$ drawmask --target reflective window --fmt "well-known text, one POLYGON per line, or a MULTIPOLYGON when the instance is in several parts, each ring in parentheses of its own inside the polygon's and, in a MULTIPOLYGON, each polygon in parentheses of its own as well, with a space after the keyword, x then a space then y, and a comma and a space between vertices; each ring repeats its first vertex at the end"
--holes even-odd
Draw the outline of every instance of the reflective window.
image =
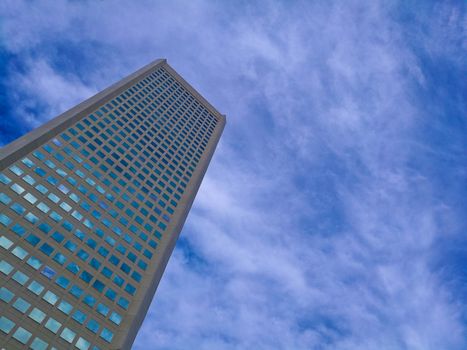
POLYGON ((0 239, 0 246, 8 250, 13 244, 13 242, 6 237, 5 236, 1 236, 0 239))
POLYGON ((43 270, 42 269, 41 274, 45 276, 50 279, 51 279, 55 276, 56 272, 54 269, 49 266, 45 266, 43 270))
POLYGON ((15 281, 22 285, 24 285, 29 279, 30 278, 23 273, 19 271, 16 271, 12 277, 15 281))
POLYGON ((74 296, 79 299, 81 296, 83 292, 83 290, 79 287, 75 285, 73 285, 71 289, 70 288, 69 293, 73 295, 74 296))
POLYGON ((30 343, 30 348, 33 350, 46 350, 48 346, 48 343, 37 337, 32 341, 31 345, 30 343))
MULTIPOLYGON (((21 247, 19 245, 12 250, 12 254, 13 254, 17 257, 22 260, 28 255, 28 252, 21 247)), ((31 237, 30 239, 32 239, 31 237)))
POLYGON ((112 341, 113 337, 113 333, 109 330, 106 328, 104 328, 100 335, 100 337, 104 339, 106 341, 110 343, 112 341))
POLYGON ((60 337, 67 341, 67 342, 71 344, 76 336, 76 333, 71 330, 70 329, 65 327, 62 332, 61 331, 60 337))
POLYGON ((5 333, 7 334, 14 328, 15 324, 14 322, 7 318, 3 316, 1 316, 0 319, 0 330, 5 333))
POLYGON ((11 265, 7 262, 3 260, 1 261, 0 262, 0 272, 5 273, 3 274, 7 275, 13 270, 13 266, 11 265))
POLYGON ((55 261, 61 265, 63 265, 66 261, 67 260, 65 256, 64 255, 60 253, 56 253, 56 254, 53 259, 55 261))
POLYGON ((114 312, 113 311, 109 318, 111 321, 118 325, 120 325, 121 321, 122 321, 122 317, 118 313, 114 312))
POLYGON ((31 305, 31 304, 27 302, 27 301, 21 298, 19 298, 13 303, 13 307, 22 313, 26 313, 27 311, 31 305))
POLYGON ((57 308, 64 313, 68 315, 71 311, 73 308, 73 306, 67 302, 62 300, 58 306, 57 308))
POLYGON ((36 281, 32 281, 28 287, 28 289, 32 292, 37 295, 41 294, 44 289, 44 288, 40 283, 36 281))
POLYGON ((72 318, 76 321, 81 324, 83 324, 86 319, 86 314, 78 310, 73 314, 72 318))
POLYGON ((47 302, 52 305, 56 305, 55 304, 58 300, 58 296, 54 293, 50 291, 47 291, 42 298, 47 302))
POLYGON ((40 324, 46 317, 46 314, 42 311, 37 308, 33 308, 29 314, 28 316, 36 322, 40 324))
POLYGON ((7 194, 1 193, 0 194, 0 202, 1 202, 6 205, 7 205, 11 202, 11 198, 6 195, 7 194))
POLYGON ((12 221, 8 216, 2 213, 0 215, 0 223, 4 225, 4 226, 8 226, 12 221))
POLYGON ((90 347, 91 346, 90 342, 80 337, 77 341, 75 345, 79 350, 88 350, 90 347))
POLYGON ((0 299, 5 302, 8 303, 13 299, 14 295, 10 290, 4 287, 1 287, 0 290, 0 299))
POLYGON ((67 278, 63 276, 59 276, 55 281, 56 285, 57 284, 64 289, 66 289, 70 283, 70 280, 67 278))
POLYGON ((97 333, 99 329, 99 323, 93 319, 91 319, 86 326, 86 328, 87 328, 92 331, 92 332, 97 333))
POLYGON ((42 264, 40 260, 33 256, 32 256, 28 259, 27 263, 32 267, 37 270, 42 266, 42 264))
POLYGON ((54 319, 53 318, 49 318, 44 326, 52 332, 55 333, 60 329, 61 325, 61 323, 54 319))
POLYGON ((89 306, 91 307, 95 307, 94 306, 96 302, 96 299, 92 296, 88 294, 89 295, 87 295, 83 298, 83 302, 89 306))
POLYGON ((30 332, 21 327, 18 327, 18 328, 13 335, 13 339, 14 338, 25 345, 29 340, 32 335, 30 332))
POLYGON ((107 315, 109 311, 109 308, 106 306, 102 304, 98 304, 97 309, 98 312, 104 316, 108 316, 107 315))

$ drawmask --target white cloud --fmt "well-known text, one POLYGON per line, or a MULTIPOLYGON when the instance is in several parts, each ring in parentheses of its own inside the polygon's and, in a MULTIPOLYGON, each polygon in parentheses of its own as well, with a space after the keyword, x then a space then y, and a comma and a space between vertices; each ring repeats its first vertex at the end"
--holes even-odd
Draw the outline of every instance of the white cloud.
MULTIPOLYGON (((423 172, 409 165, 412 158, 429 151, 418 140, 421 106, 413 91, 413 83, 426 84, 424 73, 413 50, 406 44, 404 26, 393 19, 394 4, 358 2, 312 4, 307 2, 246 4, 211 3, 203 1, 159 3, 143 2, 113 2, 111 12, 107 1, 53 5, 49 2, 27 3, 33 15, 17 10, 8 10, 6 48, 31 58, 28 70, 19 77, 18 89, 49 107, 39 120, 55 114, 148 61, 162 55, 229 118, 227 127, 182 235, 198 261, 179 248, 175 251, 134 347, 142 350, 155 343, 161 349, 373 349, 462 349, 466 344, 458 307, 449 290, 429 266, 434 241, 444 230, 439 224, 450 210, 435 198, 433 185, 423 172), (53 70, 44 57, 34 58, 43 42, 51 43, 57 34, 70 41, 88 41, 107 47, 109 63, 101 72, 92 71, 96 87, 88 86, 77 77, 53 70), (46 24, 58 19, 59 30, 46 24), (25 27, 18 35, 13 28, 25 27)), ((462 19, 459 13, 446 7, 447 29, 441 33, 449 37, 462 19)), ((8 7, 27 6, 23 3, 10 2, 8 7)))
POLYGON ((10 84, 15 86, 17 90, 24 94, 17 97, 18 102, 17 109, 17 116, 32 127, 36 127, 40 125, 51 117, 59 114, 98 92, 96 88, 89 87, 82 83, 76 76, 70 75, 63 75, 50 67, 46 61, 42 60, 38 60, 33 62, 28 62, 25 73, 15 73, 10 78, 10 84), (42 113, 38 115, 31 112, 43 108, 42 113))

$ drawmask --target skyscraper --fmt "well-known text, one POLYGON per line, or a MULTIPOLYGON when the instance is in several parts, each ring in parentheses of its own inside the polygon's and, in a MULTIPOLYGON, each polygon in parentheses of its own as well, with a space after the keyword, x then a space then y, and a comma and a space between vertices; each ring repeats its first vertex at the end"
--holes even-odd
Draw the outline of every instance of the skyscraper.
POLYGON ((157 60, 3 148, 0 152, 0 346, 6 349, 129 349, 143 320, 224 127, 226 119, 201 96, 163 60, 157 60))

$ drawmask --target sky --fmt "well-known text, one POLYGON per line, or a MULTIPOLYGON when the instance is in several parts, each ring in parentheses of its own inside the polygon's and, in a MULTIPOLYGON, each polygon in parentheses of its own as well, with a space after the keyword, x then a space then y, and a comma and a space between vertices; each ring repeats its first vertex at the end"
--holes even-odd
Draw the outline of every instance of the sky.
POLYGON ((204 0, 170 1, 36 1, 6 0, 0 1, 0 145, 5 145, 157 58, 163 58, 227 117, 227 125, 150 308, 134 344, 134 349, 217 350, 245 349, 382 350, 467 350, 467 96, 467 3, 463 1, 241 1, 204 0))

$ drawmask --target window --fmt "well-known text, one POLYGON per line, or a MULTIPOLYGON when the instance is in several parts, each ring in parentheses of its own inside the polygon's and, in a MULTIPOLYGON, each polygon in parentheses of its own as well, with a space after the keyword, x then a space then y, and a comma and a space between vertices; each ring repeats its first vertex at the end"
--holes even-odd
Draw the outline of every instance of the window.
POLYGON ((97 259, 94 258, 93 257, 89 263, 90 266, 97 270, 98 270, 101 264, 97 259))
POLYGON ((15 183, 14 182, 11 186, 11 189, 18 194, 20 195, 26 190, 23 187, 15 183))
POLYGON ((90 342, 80 337, 77 341, 75 345, 79 350, 88 350, 90 347, 90 342))
POLYGON ((0 182, 2 182, 4 184, 9 184, 11 181, 11 179, 4 175, 5 174, 0 173, 0 182))
POLYGON ((87 315, 82 312, 78 310, 73 314, 72 318, 76 321, 81 324, 83 324, 86 319, 87 315))
POLYGON ((29 314, 28 317, 40 324, 46 317, 46 315, 44 312, 37 308, 33 308, 29 314))
POLYGON ((11 202, 11 198, 6 195, 7 194, 1 193, 0 194, 0 202, 1 202, 6 205, 7 205, 11 202))
POLYGON ((28 254, 28 252, 21 247, 20 246, 16 246, 12 251, 12 254, 19 258, 19 259, 24 260, 24 259, 28 254))
POLYGON ((60 243, 63 241, 64 237, 60 232, 56 231, 50 236, 57 242, 60 243))
POLYGON ((21 298, 19 298, 13 303, 13 307, 17 310, 24 314, 28 310, 31 305, 30 303, 29 303, 25 300, 21 298))
POLYGON ((71 289, 70 288, 69 293, 73 295, 74 296, 79 299, 81 296, 83 292, 83 290, 77 286, 75 285, 73 285, 71 289))
POLYGON ((14 328, 15 324, 14 322, 3 316, 1 316, 0 319, 0 330, 5 333, 7 334, 14 328))
POLYGON ((55 283, 64 289, 66 289, 70 283, 70 282, 67 278, 63 276, 59 276, 56 280, 55 283))
POLYGON ((8 303, 11 301, 14 296, 14 295, 11 291, 4 287, 1 287, 0 290, 0 299, 5 302, 8 303))
POLYGON ((92 308, 95 304, 96 303, 96 299, 92 296, 88 294, 89 295, 87 295, 83 298, 83 302, 92 308))
POLYGON ((112 313, 109 318, 112 322, 118 325, 120 325, 120 324, 122 320, 122 319, 121 315, 115 312, 112 312, 112 313))
POLYGON ((4 236, 1 236, 0 239, 0 246, 8 250, 13 244, 13 242, 4 236))
POLYGON ((55 276, 56 272, 54 269, 48 266, 45 266, 43 270, 42 269, 41 274, 45 276, 50 279, 54 277, 52 276, 55 276))
POLYGON ((16 271, 12 277, 15 281, 22 285, 24 285, 29 279, 30 278, 23 273, 19 271, 16 271))
POLYGON ((56 320, 52 318, 49 318, 45 325, 46 328, 52 332, 56 334, 60 328, 61 327, 61 323, 56 320))
POLYGON ((38 227, 40 230, 46 234, 48 234, 52 228, 51 226, 46 223, 42 222, 44 223, 39 224, 38 227))
POLYGON ((75 251, 77 247, 76 244, 71 241, 67 241, 64 246, 66 247, 64 248, 66 248, 72 252, 74 252, 75 251))
POLYGON ((26 241, 32 245, 32 246, 36 246, 39 242, 40 241, 39 237, 35 236, 34 234, 30 234, 26 239, 26 241))
POLYGON ((59 305, 58 304, 58 309, 64 313, 68 315, 71 311, 73 308, 73 306, 67 302, 65 301, 61 301, 59 305))
MULTIPOLYGON (((72 343, 76 335, 76 333, 75 333, 69 329, 65 327, 62 332, 61 331, 60 337, 67 341, 67 342, 72 343)), ((57 331, 53 332, 56 333, 56 332, 57 331)))
POLYGON ((117 305, 118 305, 124 309, 127 309, 129 305, 129 301, 126 298, 120 297, 117 303, 117 305))
POLYGON ((2 260, 1 262, 0 260, 0 272, 5 273, 3 274, 7 275, 13 270, 13 266, 12 266, 7 262, 2 260))
POLYGON ((4 225, 4 226, 8 226, 12 221, 8 216, 4 214, 0 214, 0 223, 4 225))
POLYGON ((77 274, 78 273, 80 268, 79 267, 76 263, 72 262, 65 268, 69 271, 74 274, 77 274))
POLYGON ((18 327, 18 328, 14 334, 13 333, 13 338, 24 344, 26 344, 29 340, 32 335, 30 332, 21 327, 18 327))
POLYGON ((83 271, 80 276, 81 279, 87 283, 88 283, 92 280, 93 276, 93 275, 86 271, 83 271))
POLYGON ((48 346, 48 343, 37 337, 32 341, 32 342, 30 346, 31 349, 34 350, 46 350, 48 346))
POLYGON ((29 193, 27 193, 24 197, 29 203, 34 204, 37 202, 37 198, 31 194, 29 193))
POLYGON ((105 286, 105 284, 99 280, 96 279, 92 286, 97 290, 100 292, 102 292, 105 286))
POLYGON ((66 258, 63 254, 59 253, 58 253, 54 256, 53 260, 60 264, 61 265, 62 265, 66 262, 66 258))
POLYGON ((117 295, 117 293, 113 290, 110 288, 108 288, 105 294, 106 297, 113 301, 114 301, 117 295))
POLYGON ((104 316, 108 316, 107 315, 110 310, 108 307, 103 304, 98 304, 97 308, 96 309, 98 312, 104 316))
POLYGON ((42 252, 48 256, 52 254, 54 250, 54 248, 48 244, 47 243, 43 243, 41 247, 39 248, 42 252))
POLYGON ((37 270, 42 266, 42 262, 40 260, 33 256, 31 256, 26 263, 32 267, 37 270))
POLYGON ((106 341, 110 343, 112 341, 113 337, 113 333, 109 330, 106 328, 104 328, 100 335, 100 337, 104 339, 106 341))
POLYGON ((41 294, 44 289, 44 288, 40 283, 36 281, 32 281, 28 287, 28 289, 32 292, 37 295, 41 294))
POLYGON ((52 305, 56 305, 55 304, 58 300, 58 296, 52 292, 51 291, 47 291, 42 298, 43 299, 47 302, 52 305))

